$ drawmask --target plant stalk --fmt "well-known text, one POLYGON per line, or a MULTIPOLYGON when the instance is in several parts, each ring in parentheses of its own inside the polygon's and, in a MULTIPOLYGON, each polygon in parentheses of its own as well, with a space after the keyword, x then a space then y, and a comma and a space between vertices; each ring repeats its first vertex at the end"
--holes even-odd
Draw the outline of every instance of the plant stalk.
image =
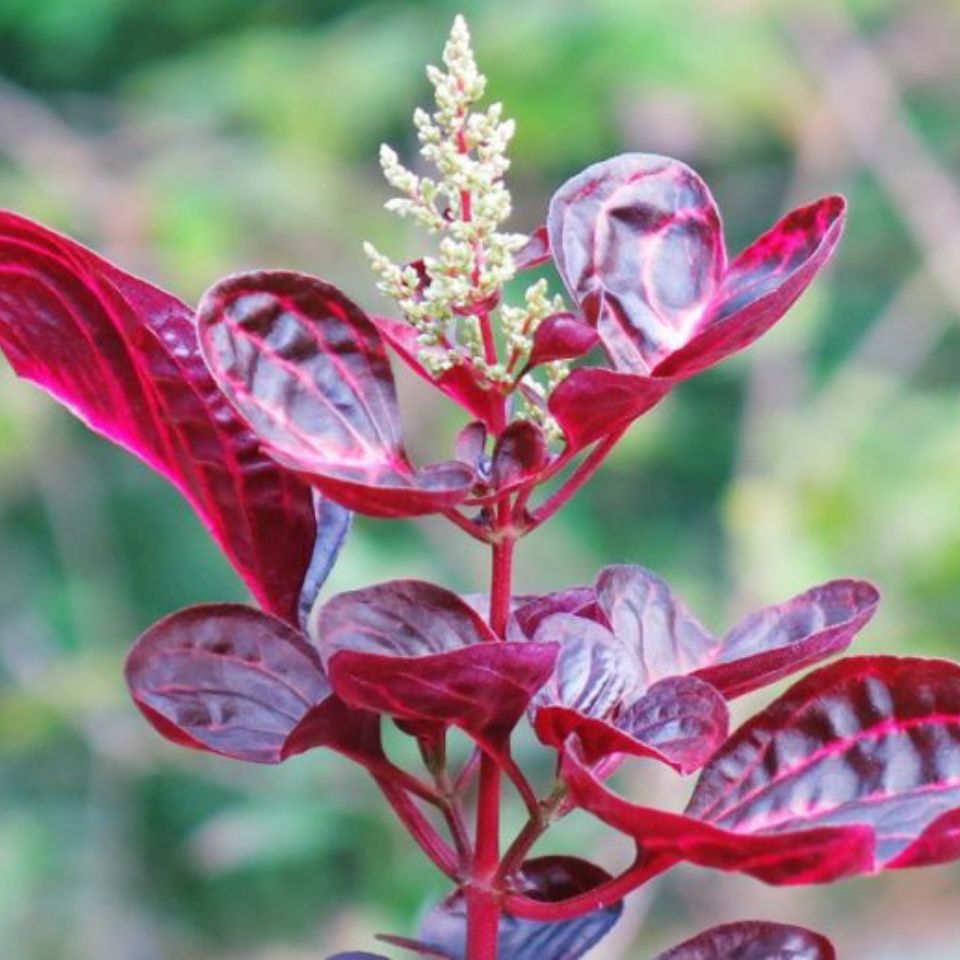
MULTIPOLYGON (((484 752, 480 762, 479 788, 474 855, 470 877, 465 889, 467 909, 467 960, 497 960, 501 898, 495 884, 499 870, 501 774, 496 760, 484 752)), ((505 638, 511 600, 513 556, 516 540, 507 531, 510 517, 509 503, 505 499, 497 507, 497 527, 504 535, 493 544, 492 557, 490 609, 490 626, 500 641, 505 638)))

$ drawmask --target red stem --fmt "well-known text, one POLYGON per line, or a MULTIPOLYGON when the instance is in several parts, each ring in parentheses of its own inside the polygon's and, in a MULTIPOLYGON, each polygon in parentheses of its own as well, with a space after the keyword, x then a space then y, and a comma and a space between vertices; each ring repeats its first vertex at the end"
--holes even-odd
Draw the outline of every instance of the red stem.
MULTIPOLYGON (((498 936, 501 905, 495 882, 499 869, 501 774, 497 761, 485 753, 481 758, 474 857, 470 877, 465 889, 467 908, 467 960, 497 960, 498 936)), ((494 542, 492 552, 490 611, 490 627, 501 641, 505 638, 512 590, 512 570, 515 539, 507 531, 510 519, 510 503, 505 499, 497 506, 497 528, 500 538, 494 542)))
POLYGON ((579 464, 561 487, 532 513, 532 524, 528 529, 535 529, 548 520, 569 501, 572 497, 593 475, 626 431, 626 426, 610 434, 596 445, 587 457, 579 464))
POLYGON ((397 816, 430 860, 447 876, 454 880, 458 879, 458 865, 456 856, 450 847, 438 834, 431 823, 417 807, 406 792, 389 779, 374 774, 375 780, 397 816))

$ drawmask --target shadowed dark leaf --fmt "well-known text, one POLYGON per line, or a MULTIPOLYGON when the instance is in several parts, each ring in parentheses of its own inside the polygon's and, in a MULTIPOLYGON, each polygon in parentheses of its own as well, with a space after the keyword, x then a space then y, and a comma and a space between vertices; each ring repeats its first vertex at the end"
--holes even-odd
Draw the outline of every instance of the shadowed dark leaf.
POLYGON ((317 524, 317 536, 313 553, 301 590, 298 608, 300 628, 305 631, 309 615, 340 551, 350 530, 352 515, 347 509, 314 492, 314 500, 317 524))
POLYGON ((202 350, 223 391, 254 429, 272 458, 301 474, 332 499, 352 510, 378 516, 408 516, 438 511, 462 501, 473 483, 473 473, 466 465, 453 461, 417 469, 411 466, 402 445, 393 378, 381 336, 367 315, 335 288, 315 278, 290 272, 260 272, 229 277, 209 290, 201 301, 198 317, 202 350))
POLYGON ((658 956, 655 960, 836 960, 836 953, 831 943, 822 935, 796 926, 760 921, 741 921, 712 928, 658 956))
POLYGON ((299 633, 277 618, 248 607, 232 604, 194 606, 161 620, 142 635, 127 657, 126 677, 134 701, 158 731, 176 743, 251 762, 276 763, 311 748, 326 746, 358 759, 380 757, 378 717, 347 706, 332 694, 317 654, 299 633))
MULTIPOLYGON (((499 955, 510 960, 578 960, 608 933, 622 914, 622 902, 610 907, 572 919, 554 922, 531 921, 506 915, 501 918, 498 940, 499 955)), ((550 856, 526 861, 521 873, 522 891, 527 897, 548 902, 559 901, 585 893, 609 879, 609 875, 599 867, 587 861, 572 857, 550 856)), ((466 905, 463 895, 457 892, 439 903, 428 912, 421 926, 419 938, 423 945, 455 960, 464 960, 466 953, 466 905)))
POLYGON ((298 597, 315 539, 314 515, 308 486, 262 454, 256 438, 220 392, 201 358, 192 311, 176 298, 128 274, 73 241, 12 213, 0 213, 0 346, 17 373, 44 388, 94 430, 133 453, 164 476, 186 497, 262 606, 295 623, 298 597))
POLYGON ((545 436, 541 428, 529 420, 515 420, 506 429, 497 441, 492 460, 492 483, 495 489, 501 493, 534 482, 549 462, 549 450, 545 436))

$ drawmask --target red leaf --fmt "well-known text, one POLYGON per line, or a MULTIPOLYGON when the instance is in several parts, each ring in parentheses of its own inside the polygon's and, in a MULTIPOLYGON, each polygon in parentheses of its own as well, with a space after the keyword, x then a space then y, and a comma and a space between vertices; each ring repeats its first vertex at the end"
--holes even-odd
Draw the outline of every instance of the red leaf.
POLYGON ((517 252, 513 256, 514 263, 517 269, 521 271, 531 269, 541 265, 549 261, 551 256, 547 227, 542 225, 531 234, 526 244, 517 252))
POLYGON ((599 343, 599 336, 593 328, 575 313, 558 313, 544 319, 536 328, 533 338, 533 344, 527 364, 528 369, 551 361, 575 359, 583 356, 599 343))
POLYGON ((646 849, 711 867, 745 872, 776 884, 824 882, 843 876, 943 861, 960 856, 957 824, 960 795, 960 665, 947 661, 886 657, 863 657, 844 660, 812 672, 756 717, 742 726, 704 768, 685 815, 668 814, 631 804, 606 790, 585 764, 582 749, 574 741, 566 753, 564 771, 576 800, 603 820, 643 842, 646 849))
POLYGON ((723 638, 713 639, 664 580, 639 566, 620 565, 606 568, 597 579, 597 601, 614 634, 643 662, 646 682, 682 674, 694 674, 719 689, 726 697, 734 697, 770 683, 845 649, 875 612, 880 596, 873 586, 863 581, 838 580, 819 585, 787 601, 750 615, 723 638))
POLYGON ((721 284, 726 262, 720 217, 708 188, 694 171, 678 161, 656 155, 624 154, 591 166, 564 184, 551 199, 548 217, 550 247, 564 281, 586 316, 596 327, 617 368, 646 374, 687 340, 721 284))
MULTIPOLYGON (((498 954, 507 960, 579 960, 612 929, 622 914, 623 906, 620 902, 608 907, 563 921, 535 921, 502 914, 498 934, 498 954)), ((520 876, 522 891, 527 897, 546 902, 556 902, 583 894, 610 879, 606 871, 592 863, 578 858, 565 856, 547 856, 528 860, 523 866, 520 876)), ((466 906, 463 894, 457 891, 433 907, 427 914, 421 926, 419 940, 426 954, 456 958, 464 958, 466 951, 466 906)), ((390 942, 404 945, 403 941, 390 938, 390 942)))
POLYGON ((238 604, 196 605, 161 620, 142 635, 127 657, 126 675, 132 696, 140 709, 159 732, 176 743, 251 762, 276 763, 313 747, 327 746, 360 760, 381 756, 378 717, 346 706, 331 691, 317 654, 297 631, 275 617, 238 604))
POLYGON ((747 347, 783 317, 829 259, 839 241, 845 223, 846 203, 841 196, 830 196, 791 212, 732 262, 713 303, 697 327, 696 335, 657 367, 657 376, 688 377, 747 347))
POLYGON ((871 871, 873 864, 874 833, 868 826, 860 825, 798 829, 780 833, 750 833, 724 830, 702 820, 631 803, 608 790, 589 766, 574 736, 563 753, 563 775, 575 802, 612 827, 638 840, 649 855, 688 861, 705 867, 745 873, 775 885, 825 883, 871 871))
POLYGON ((128 274, 73 241, 12 213, 0 213, 0 346, 16 372, 44 388, 94 430, 128 450, 166 477, 187 499, 262 605, 294 622, 299 592, 315 541, 315 524, 309 487, 262 455, 255 437, 228 404, 207 371, 200 353, 192 311, 172 296, 128 274))
POLYGON ((788 675, 844 650, 875 613, 879 600, 878 590, 865 581, 840 579, 819 585, 781 604, 763 609, 746 618, 711 648, 711 665, 699 668, 695 674, 713 685, 730 699, 770 684, 788 675))
POLYGON ((575 370, 551 393, 548 403, 549 410, 563 431, 568 446, 574 451, 627 426, 662 400, 677 381, 666 378, 649 377, 600 368, 581 368, 575 370))
POLYGON ((869 824, 876 832, 876 870, 881 868, 903 851, 940 816, 960 807, 960 666, 948 661, 886 657, 862 657, 843 660, 809 674, 758 716, 743 725, 704 770, 688 807, 688 814, 736 831, 786 831, 800 824, 869 824))
POLYGON ((831 943, 820 934, 799 927, 763 921, 741 921, 712 928, 658 956, 655 960, 836 960, 836 953, 831 943))
POLYGON ((385 340, 405 364, 421 378, 439 389, 451 399, 494 431, 502 429, 505 419, 504 398, 495 390, 488 389, 478 382, 471 368, 464 364, 458 364, 436 376, 429 372, 418 359, 418 353, 421 348, 414 328, 410 324, 373 314, 371 318, 385 340))
MULTIPOLYGON (((648 686, 643 679, 643 667, 632 651, 598 623, 568 614, 559 614, 542 621, 535 639, 560 642, 560 653, 551 679, 534 697, 534 727, 541 741, 560 750, 571 735, 576 733, 586 761, 593 766, 606 757, 625 754, 658 759, 685 773, 699 768, 726 738, 728 728, 728 712, 722 696, 706 683, 693 677, 673 676, 648 686)), ((603 773, 613 771, 608 763, 603 773)))
POLYGON ((501 493, 534 483, 549 462, 550 454, 546 438, 541 428, 529 420, 514 420, 498 438, 493 454, 491 479, 494 489, 501 493))
POLYGON ((207 292, 201 302, 198 318, 202 350, 224 393, 253 427, 268 452, 281 464, 304 475, 321 491, 348 508, 376 516, 410 516, 442 510, 464 499, 474 479, 468 466, 453 461, 416 470, 410 465, 401 442, 395 389, 383 342, 372 321, 337 289, 315 278, 288 272, 263 272, 229 277, 207 292))
POLYGON ((539 625, 547 618, 558 613, 569 613, 590 618, 596 611, 596 596, 593 587, 578 586, 531 598, 520 605, 513 613, 508 629, 508 636, 512 639, 533 638, 539 625))
POLYGON ((500 754, 505 738, 520 719, 534 692, 544 683, 552 670, 557 651, 553 644, 498 642, 484 619, 456 595, 433 584, 419 581, 393 581, 336 596, 321 608, 316 625, 319 649, 337 694, 351 704, 394 716, 413 725, 454 725, 464 730, 493 753, 500 754))

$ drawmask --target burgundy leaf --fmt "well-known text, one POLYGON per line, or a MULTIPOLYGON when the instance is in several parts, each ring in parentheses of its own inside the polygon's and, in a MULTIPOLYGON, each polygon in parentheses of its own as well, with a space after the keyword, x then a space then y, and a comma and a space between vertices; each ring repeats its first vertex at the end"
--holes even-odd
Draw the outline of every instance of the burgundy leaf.
POLYGON ((709 682, 730 699, 771 683, 846 649, 854 637, 873 616, 879 602, 879 594, 875 587, 864 581, 846 579, 831 581, 813 588, 782 604, 766 608, 747 617, 711 649, 711 664, 697 669, 696 675, 709 682))
POLYGON ((649 849, 704 865, 747 872, 773 883, 823 882, 841 876, 940 861, 960 855, 956 812, 960 807, 960 665, 945 661, 888 657, 850 658, 815 671, 738 730, 705 767, 684 816, 648 811, 611 794, 588 770, 580 747, 567 750, 565 772, 577 800, 606 822, 641 840, 649 849), (819 852, 809 842, 818 832, 824 845, 819 852))
MULTIPOLYGON (((498 938, 498 954, 508 960, 578 960, 607 934, 621 916, 623 906, 620 902, 609 907, 571 919, 553 922, 533 921, 505 915, 501 917, 498 938)), ((547 902, 564 900, 587 892, 610 878, 603 869, 587 861, 567 856, 548 856, 529 860, 524 864, 520 878, 525 896, 547 902)), ((425 947, 454 960, 463 960, 466 956, 466 906, 464 896, 458 891, 445 899, 430 910, 422 923, 419 937, 425 947)))
POLYGON ((401 442, 395 388, 383 342, 372 321, 337 289, 315 278, 288 272, 263 272, 232 276, 213 287, 202 298, 198 318, 202 348, 207 361, 225 394, 252 426, 270 455, 285 466, 300 473, 330 498, 351 509, 377 516, 409 516, 437 511, 454 505, 466 497, 474 477, 468 466, 452 461, 415 470, 409 463, 401 442))
POLYGON ((533 483, 548 464, 550 456, 547 441, 542 429, 532 421, 520 419, 511 423, 498 439, 492 459, 492 484, 499 493, 533 483))
POLYGON ((661 401, 676 383, 669 378, 656 378, 600 368, 581 368, 575 370, 554 389, 549 398, 548 409, 561 428, 568 445, 575 452, 594 441, 626 428, 636 419, 661 401))
POLYGON ((508 629, 508 638, 513 639, 533 638, 540 624, 549 617, 559 613, 569 613, 590 618, 596 611, 596 596, 593 587, 578 586, 531 598, 519 605, 513 613, 508 629))
POLYGON ((531 269, 541 265, 549 261, 551 256, 547 226, 541 226, 531 234, 526 244, 517 252, 513 256, 514 263, 517 269, 521 271, 531 269))
POLYGON ((384 339, 405 364, 422 379, 435 386, 451 399, 494 431, 501 430, 506 419, 503 396, 478 382, 471 367, 465 364, 458 364, 438 375, 431 374, 418 358, 418 354, 422 347, 417 338, 417 331, 409 324, 379 315, 370 316, 384 339))
POLYGON ((688 377, 745 348, 764 333, 786 313, 829 259, 839 241, 845 221, 846 203, 841 196, 830 196, 791 212, 733 261, 714 300, 698 327, 696 335, 658 366, 655 371, 658 376, 688 377))
POLYGON ((571 735, 577 734, 586 761, 592 765, 611 755, 626 754, 657 759, 685 773, 699 768, 726 738, 729 720, 726 705, 721 695, 710 685, 693 677, 668 677, 648 687, 643 678, 643 666, 622 643, 602 625, 576 616, 561 613, 543 621, 537 631, 536 640, 559 642, 560 652, 552 678, 534 697, 534 727, 541 741, 560 750, 571 735))
POLYGON ((318 656, 301 635, 279 619, 249 607, 231 604, 193 606, 158 622, 141 636, 127 657, 126 676, 131 693, 140 710, 160 733, 177 743, 241 760, 272 764, 314 747, 326 746, 361 760, 380 756, 378 717, 344 705, 331 691, 318 656))
POLYGON ((836 960, 836 953, 831 943, 822 935, 800 927, 763 921, 741 921, 712 928, 659 955, 655 960, 836 960))
POLYGON ((599 336, 593 328, 575 313, 558 313, 544 319, 536 328, 533 338, 533 344, 526 367, 529 369, 551 361, 576 359, 582 357, 598 344, 599 336))
POLYGON ((591 768, 576 737, 572 737, 562 755, 564 778, 570 790, 573 801, 612 827, 636 839, 650 856, 683 860, 706 867, 745 873, 775 885, 825 883, 871 871, 873 865, 874 834, 870 827, 860 824, 797 829, 779 833, 754 833, 725 830, 700 819, 631 803, 610 791, 591 768))
POLYGON ((457 459, 469 465, 478 475, 481 480, 489 478, 490 468, 489 459, 485 453, 488 437, 488 429, 482 421, 472 421, 460 430, 456 438, 455 449, 457 459))
POLYGON ((188 500, 262 606, 294 622, 298 597, 315 539, 315 523, 309 487, 261 453, 256 438, 218 390, 201 357, 192 310, 172 296, 128 274, 73 241, 13 213, 0 213, 0 347, 17 373, 44 388, 94 430, 128 450, 166 477, 188 500))
POLYGON ((664 580, 639 566, 621 565, 606 568, 597 579, 597 602, 617 638, 633 651, 643 665, 646 684, 671 675, 694 674, 720 690, 727 697, 738 696, 811 665, 846 648, 875 612, 880 597, 874 586, 861 580, 838 580, 819 585, 787 601, 752 614, 721 639, 712 638, 664 580))
POLYGON ((655 155, 625 154, 591 166, 564 184, 551 199, 548 217, 549 245, 568 289, 589 320, 594 323, 616 366, 629 371, 647 374, 689 338, 721 283, 726 262, 720 217, 708 188, 694 171, 678 161, 655 155))
POLYGON ((531 697, 552 672, 556 653, 555 644, 499 642, 483 618, 458 596, 435 585, 419 581, 394 581, 335 596, 320 609, 315 628, 318 646, 337 694, 351 704, 391 715, 410 724, 453 725, 464 730, 493 753, 500 753, 505 739, 527 707, 531 697))

